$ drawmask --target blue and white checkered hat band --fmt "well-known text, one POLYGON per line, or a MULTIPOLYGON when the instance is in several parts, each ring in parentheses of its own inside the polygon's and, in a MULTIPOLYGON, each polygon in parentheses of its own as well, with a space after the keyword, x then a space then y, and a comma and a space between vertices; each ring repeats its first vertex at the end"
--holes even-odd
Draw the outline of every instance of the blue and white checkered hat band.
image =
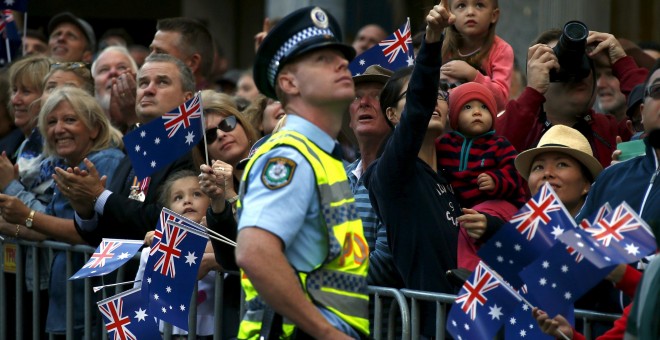
POLYGON ((333 33, 329 28, 322 29, 312 26, 305 29, 297 33, 287 40, 278 50, 269 64, 267 76, 270 85, 274 87, 275 76, 279 67, 281 59, 289 54, 291 50, 303 41, 313 37, 327 35, 335 37, 333 33))

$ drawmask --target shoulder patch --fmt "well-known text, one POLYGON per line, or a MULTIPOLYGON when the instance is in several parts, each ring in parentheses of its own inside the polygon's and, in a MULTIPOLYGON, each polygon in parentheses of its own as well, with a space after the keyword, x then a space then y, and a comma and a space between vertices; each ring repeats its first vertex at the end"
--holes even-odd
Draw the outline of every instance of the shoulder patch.
POLYGON ((262 181, 267 188, 274 190, 285 186, 289 184, 293 176, 297 164, 292 159, 281 157, 276 157, 268 160, 263 169, 261 177, 262 181))

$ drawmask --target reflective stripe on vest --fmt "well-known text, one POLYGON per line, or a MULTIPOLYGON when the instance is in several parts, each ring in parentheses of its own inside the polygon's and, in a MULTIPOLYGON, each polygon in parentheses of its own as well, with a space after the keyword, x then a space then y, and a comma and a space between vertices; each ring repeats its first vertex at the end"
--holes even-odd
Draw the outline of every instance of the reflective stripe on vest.
MULTIPOLYGON (((359 332, 369 334, 367 284, 366 279, 368 267, 368 247, 363 233, 362 224, 356 212, 355 203, 342 162, 332 157, 301 134, 294 131, 280 131, 269 138, 250 159, 243 174, 237 205, 238 209, 242 209, 242 200, 248 188, 247 178, 255 160, 273 148, 283 146, 293 147, 301 153, 311 165, 315 175, 321 208, 320 211, 324 219, 328 238, 328 252, 324 261, 309 273, 297 272, 301 285, 309 298, 316 304, 324 307, 334 313, 359 332)), ((239 338, 244 339, 258 336, 261 325, 263 302, 243 272, 241 281, 246 294, 248 312, 240 325, 239 338)), ((285 322, 283 326, 284 339, 292 334, 291 324, 285 322)))

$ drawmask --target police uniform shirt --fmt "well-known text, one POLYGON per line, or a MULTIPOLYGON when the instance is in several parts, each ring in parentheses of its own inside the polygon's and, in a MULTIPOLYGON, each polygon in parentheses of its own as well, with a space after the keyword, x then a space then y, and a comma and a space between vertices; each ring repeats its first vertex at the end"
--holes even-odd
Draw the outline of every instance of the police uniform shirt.
MULTIPOLYGON (((327 234, 321 224, 319 201, 314 172, 304 156, 292 147, 276 147, 263 155, 255 161, 247 178, 248 188, 242 200, 242 208, 239 212, 238 230, 251 227, 261 228, 279 237, 285 244, 285 255, 292 266, 301 271, 310 271, 324 260, 327 253, 327 234), (284 158, 292 161, 295 166, 289 179, 285 178, 277 189, 272 190, 267 187, 264 168, 278 158, 284 158)), ((331 154, 336 142, 319 128, 303 118, 295 115, 288 115, 286 125, 282 130, 291 130, 301 133, 323 150, 331 154)), ((331 311, 317 306, 322 315, 336 328, 354 338, 360 337, 356 331, 331 311)))
MULTIPOLYGON (((321 226, 319 200, 314 173, 312 168, 303 155, 291 147, 275 147, 255 161, 247 178, 248 186, 242 201, 243 208, 239 213, 238 229, 257 226, 279 237, 285 245, 285 255, 292 266, 301 271, 310 271, 324 260, 327 252, 327 235, 321 226), (294 164, 290 179, 283 179, 286 183, 276 189, 269 189, 264 182, 269 180, 263 169, 270 161, 277 158, 291 160, 294 164)), ((330 136, 308 121, 298 116, 288 115, 285 130, 293 130, 302 134, 329 154, 334 146, 334 141, 330 136)))

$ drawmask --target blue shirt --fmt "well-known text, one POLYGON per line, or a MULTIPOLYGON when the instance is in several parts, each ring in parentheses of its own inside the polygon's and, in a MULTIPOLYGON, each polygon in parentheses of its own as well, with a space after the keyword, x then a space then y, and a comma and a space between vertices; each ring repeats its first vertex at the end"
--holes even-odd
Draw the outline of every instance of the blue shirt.
MULTIPOLYGON (((310 164, 301 153, 290 147, 278 147, 269 151, 257 159, 249 172, 246 182, 242 182, 241 186, 247 185, 242 202, 242 208, 238 212, 238 230, 255 227, 268 231, 281 239, 285 247, 284 252, 290 264, 299 271, 310 271, 323 262, 327 254, 328 237, 324 227, 320 213, 319 200, 314 172, 310 164), (289 184, 273 190, 265 186, 261 178, 264 167, 270 159, 279 157, 291 159, 296 165, 289 184)), ((296 115, 288 115, 286 124, 283 130, 291 130, 302 134, 323 150, 331 154, 335 144, 335 140, 312 123, 296 115)), ((357 333, 335 314, 323 308, 318 308, 324 317, 336 328, 353 337, 358 337, 357 333)))
MULTIPOLYGON (((66 284, 68 280, 66 273, 66 253, 62 251, 55 251, 51 267, 51 275, 50 279, 48 312, 46 322, 46 332, 61 333, 66 332, 66 284)), ((118 148, 110 148, 88 154, 87 158, 94 163, 96 168, 101 176, 106 175, 110 178, 114 175, 115 170, 124 156, 118 148)), ((56 188, 53 198, 46 210, 47 214, 62 218, 73 219, 74 211, 69 202, 56 188)), ((84 325, 84 280, 74 280, 74 329, 81 329, 84 325)), ((81 268, 85 262, 83 254, 75 254, 72 259, 73 268, 81 268)), ((80 163, 78 167, 86 169, 85 163, 80 163)))

